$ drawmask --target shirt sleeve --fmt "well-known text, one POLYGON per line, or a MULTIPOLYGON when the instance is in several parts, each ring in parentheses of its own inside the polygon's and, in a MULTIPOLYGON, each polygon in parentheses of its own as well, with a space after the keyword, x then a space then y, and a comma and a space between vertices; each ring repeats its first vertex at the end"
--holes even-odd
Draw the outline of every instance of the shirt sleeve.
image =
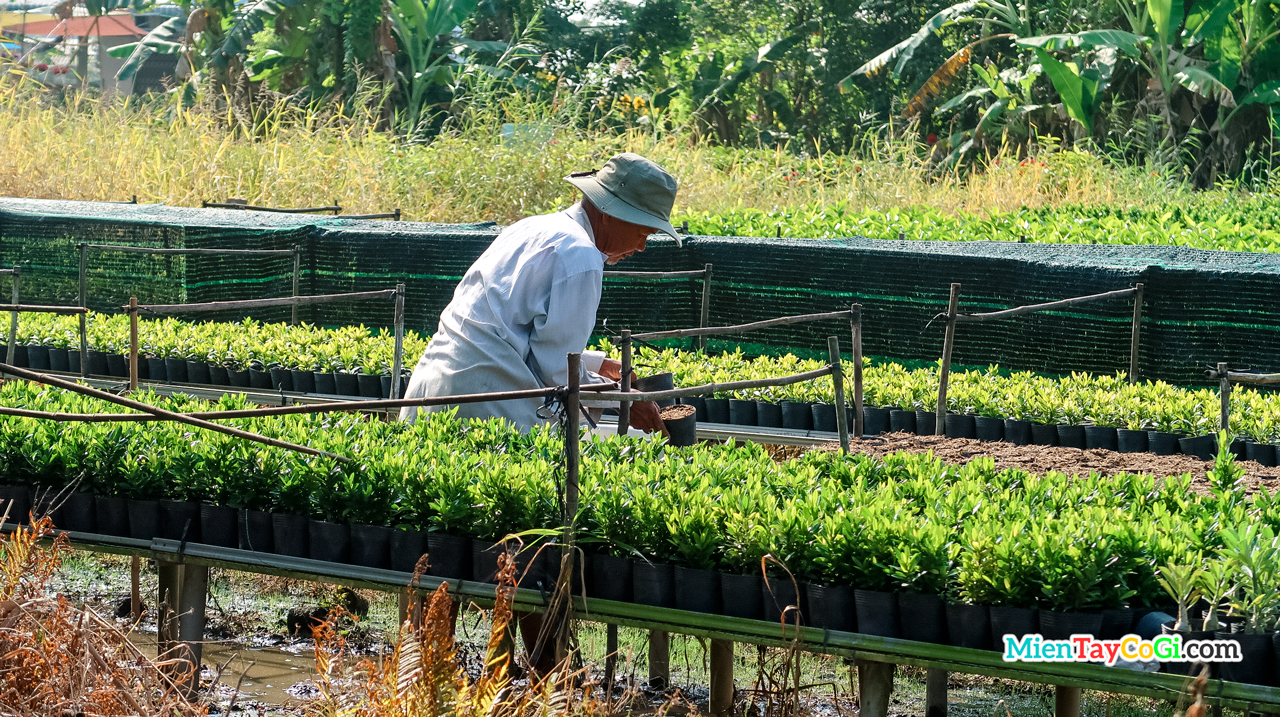
MULTIPOLYGON (((568 381, 567 366, 567 353, 584 352, 595 324, 596 312, 600 300, 602 287, 602 270, 588 270, 572 274, 556 281, 552 284, 545 314, 535 319, 529 342, 528 366, 545 386, 566 385, 568 381)), ((588 362, 584 360, 579 381, 589 382, 588 362)))

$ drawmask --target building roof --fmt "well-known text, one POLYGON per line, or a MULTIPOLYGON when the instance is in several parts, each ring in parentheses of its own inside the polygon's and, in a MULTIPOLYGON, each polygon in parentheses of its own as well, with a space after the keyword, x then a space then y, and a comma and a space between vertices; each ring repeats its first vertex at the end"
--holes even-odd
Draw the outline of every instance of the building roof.
POLYGON ((88 35, 108 37, 127 36, 141 37, 147 34, 135 25, 130 14, 111 14, 98 17, 73 17, 66 20, 54 19, 8 25, 3 28, 6 33, 39 36, 84 36, 88 35))

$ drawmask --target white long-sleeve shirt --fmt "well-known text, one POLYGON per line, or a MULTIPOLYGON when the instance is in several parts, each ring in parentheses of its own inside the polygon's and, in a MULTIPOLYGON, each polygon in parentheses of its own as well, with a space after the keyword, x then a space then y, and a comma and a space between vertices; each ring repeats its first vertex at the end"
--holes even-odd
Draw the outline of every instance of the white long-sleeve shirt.
MULTIPOLYGON (((590 223, 579 203, 564 211, 527 218, 505 229, 467 271, 439 320, 438 328, 412 374, 406 396, 412 398, 540 388, 567 384, 567 353, 583 351, 594 327, 601 293, 605 255, 597 249, 590 223)), ((458 407, 459 417, 504 417, 524 430, 545 422, 536 415, 541 399, 465 404, 458 407)), ((604 359, 602 352, 583 352, 581 382, 594 381, 604 359)), ((405 407, 400 420, 414 420, 418 408, 405 407)), ((427 407, 432 411, 445 410, 449 407, 427 407)))

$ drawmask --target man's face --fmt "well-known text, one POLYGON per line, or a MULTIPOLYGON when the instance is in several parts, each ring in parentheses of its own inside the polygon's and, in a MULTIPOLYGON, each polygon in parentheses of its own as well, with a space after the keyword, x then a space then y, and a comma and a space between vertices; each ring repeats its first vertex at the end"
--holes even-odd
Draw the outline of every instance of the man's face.
POLYGON ((601 214, 600 226, 595 233, 597 248, 607 256, 606 264, 613 265, 635 253, 644 251, 648 236, 655 231, 651 228, 623 221, 606 214, 601 214))

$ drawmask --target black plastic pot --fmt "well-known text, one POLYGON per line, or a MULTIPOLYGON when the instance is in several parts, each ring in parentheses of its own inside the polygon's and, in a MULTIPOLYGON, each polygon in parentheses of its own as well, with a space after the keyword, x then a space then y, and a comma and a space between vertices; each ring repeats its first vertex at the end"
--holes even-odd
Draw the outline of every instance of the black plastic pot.
POLYGON ((1056 425, 1033 422, 1031 426, 1032 444, 1042 446, 1054 446, 1058 445, 1058 434, 1056 425))
MULTIPOLYGON (((107 361, 107 354, 101 351, 87 350, 88 367, 90 375, 109 375, 109 371, 107 361)), ((127 370, 124 375, 127 376, 127 370)))
POLYGON ((1049 610, 1040 610, 1039 615, 1039 631, 1045 639, 1060 640, 1068 640, 1072 635, 1083 634, 1097 636, 1101 634, 1103 619, 1101 613, 1088 613, 1068 612, 1049 610))
POLYGON ((971 415, 948 413, 945 417, 945 435, 949 438, 959 438, 972 439, 976 438, 976 424, 975 417, 971 415))
POLYGON ((1101 614, 1101 624, 1100 639, 1119 639, 1132 632, 1138 611, 1132 608, 1104 609, 1101 614))
POLYGON ((336 395, 337 393, 335 374, 328 372, 312 372, 315 389, 315 393, 321 394, 336 395))
POLYGON ((349 563, 351 559, 350 543, 351 543, 350 529, 348 525, 311 519, 308 524, 309 538, 309 558, 316 560, 320 560, 332 563, 349 563))
POLYGON ((7 511, 7 522, 17 524, 28 524, 32 505, 30 489, 24 485, 0 485, 0 500, 3 504, 0 508, 0 515, 7 511))
POLYGON ((1214 459, 1217 453, 1216 436, 1209 434, 1199 436, 1178 439, 1179 446, 1183 454, 1193 456, 1204 461, 1209 461, 1214 459))
POLYGON ((632 564, 632 591, 634 602, 638 604, 660 607, 675 607, 673 565, 665 563, 653 563, 641 560, 632 564))
POLYGON ((1275 450, 1275 446, 1269 444, 1253 443, 1246 444, 1246 459, 1269 467, 1277 465, 1277 455, 1275 450))
POLYGON ((1005 439, 1005 419, 985 416, 975 416, 975 437, 981 441, 1001 441, 1005 439))
POLYGON ((62 528, 72 531, 88 533, 97 533, 95 502, 95 497, 91 493, 77 491, 67 495, 62 505, 63 523, 62 528))
POLYGON ((673 570, 675 607, 681 610, 711 614, 720 614, 720 573, 713 571, 675 566, 673 570))
POLYGON ((249 376, 249 387, 254 389, 263 390, 274 390, 270 372, 256 369, 250 368, 248 372, 249 376))
POLYGON ((245 370, 240 370, 229 368, 227 369, 229 386, 241 388, 248 388, 251 384, 249 371, 245 370))
POLYGON ((107 367, 107 373, 113 377, 122 378, 127 378, 129 374, 127 357, 120 354, 106 354, 105 356, 107 367))
POLYGON ((816 628, 848 632, 855 632, 857 627, 855 598, 853 589, 846 586, 830 586, 810 583, 806 586, 807 600, 806 617, 808 624, 816 628))
POLYGON ((628 558, 602 554, 595 554, 590 556, 587 586, 587 595, 593 598, 626 602, 631 601, 632 575, 632 563, 628 558))
POLYGON ((856 614, 858 631, 863 634, 894 638, 902 637, 899 615, 897 597, 894 593, 855 589, 856 614))
POLYGON ((891 411, 887 408, 882 408, 868 407, 864 406, 863 411, 864 424, 863 429, 865 435, 877 435, 889 432, 890 428, 890 420, 889 415, 891 411))
POLYGON ((1086 448, 1091 449, 1098 449, 1114 451, 1118 451, 1118 433, 1116 427, 1090 425, 1085 427, 1085 440, 1086 448))
POLYGON ((671 419, 663 418, 663 423, 670 435, 669 444, 678 447, 691 446, 697 444, 697 432, 696 411, 684 417, 671 419))
POLYGON ((165 358, 165 365, 169 383, 188 383, 187 364, 186 360, 178 358, 165 358))
POLYGON ((1272 634, 1272 657, 1271 661, 1272 671, 1270 684, 1273 686, 1280 686, 1280 632, 1272 634))
POLYGON ((1237 460, 1247 460, 1247 442, 1241 437, 1236 436, 1231 442, 1229 446, 1230 452, 1234 455, 1237 460))
MULTIPOLYGON (((632 384, 632 388, 638 391, 645 392, 654 392, 674 389, 673 373, 666 372, 648 376, 640 377, 632 384)), ((660 407, 665 407, 676 404, 674 398, 657 402, 660 407)))
POLYGON ((337 395, 354 396, 361 396, 359 379, 357 374, 347 373, 343 372, 341 373, 333 373, 334 377, 337 395))
POLYGON ((1033 608, 1022 608, 1003 606, 991 606, 989 610, 991 629, 991 645, 993 650, 1004 651, 1004 635, 1014 635, 1018 640, 1026 635, 1038 633, 1038 619, 1037 610, 1033 608))
POLYGON ((1241 662, 1224 662, 1216 664, 1220 677, 1225 680, 1246 684, 1266 685, 1271 684, 1274 633, 1253 634, 1219 631, 1214 634, 1217 639, 1233 639, 1239 643, 1242 656, 1241 662))
POLYGON ((270 512, 243 509, 238 511, 237 532, 238 545, 240 549, 261 552, 275 552, 274 537, 274 516, 270 512))
POLYGON ((159 503, 159 516, 158 537, 173 540, 183 540, 185 530, 185 539, 189 542, 197 543, 202 542, 200 531, 201 525, 200 504, 195 502, 162 500, 159 503))
POLYGON ((211 383, 210 368, 209 364, 201 361, 186 361, 186 381, 190 383, 207 385, 211 383))
POLYGON ((352 524, 350 528, 350 560, 352 564, 371 568, 384 569, 389 568, 390 554, 390 538, 392 531, 390 527, 361 524, 352 524))
POLYGON ((55 528, 63 528, 63 519, 61 503, 58 489, 50 488, 32 490, 31 498, 33 515, 38 519, 48 516, 55 528))
POLYGON ((757 425, 757 416, 756 401, 752 400, 729 399, 729 407, 730 423, 734 425, 740 425, 753 426, 757 425))
POLYGON ((498 555, 506 549, 504 544, 485 539, 473 539, 471 543, 472 547, 471 575, 473 581, 488 583, 496 582, 498 555))
POLYGON ((273 535, 272 540, 274 553, 288 556, 305 558, 310 556, 310 519, 306 516, 282 513, 271 513, 273 535))
POLYGON ((145 359, 147 364, 148 379, 152 381, 163 382, 168 382, 168 374, 165 359, 149 357, 145 359))
POLYGON ((1085 426, 1078 425, 1058 424, 1056 428, 1058 435, 1058 445, 1063 447, 1082 449, 1087 448, 1085 426))
POLYGON ((426 549, 430 564, 427 574, 432 576, 457 580, 463 580, 470 572, 470 538, 429 531, 426 535, 426 549))
POLYGON ((359 394, 361 397, 372 398, 379 398, 381 395, 381 380, 379 376, 366 374, 356 374, 357 378, 359 394))
POLYGON ((727 616, 751 619, 761 619, 763 615, 762 589, 760 576, 755 574, 738 574, 722 572, 720 580, 722 613, 727 616))
POLYGON ((806 402, 783 401, 780 406, 783 428, 799 430, 813 430, 813 417, 811 405, 806 402))
POLYGON ((1135 430, 1124 428, 1117 428, 1117 451, 1123 453, 1147 452, 1148 448, 1148 432, 1141 430, 1135 430))
POLYGON ((65 372, 70 371, 69 362, 69 352, 66 348, 49 347, 49 370, 65 372))
POLYGON ((381 391, 381 397, 386 398, 391 398, 391 392, 392 380, 389 374, 379 375, 381 391))
POLYGON ((201 503, 199 507, 200 540, 205 544, 228 548, 237 548, 239 543, 238 538, 239 510, 231 507, 201 503))
MULTIPOLYGON (((802 614, 806 601, 803 593, 797 595, 797 584, 788 576, 771 576, 766 580, 762 577, 760 582, 762 607, 762 617, 765 621, 777 623, 782 620, 785 612, 786 625, 794 625, 798 619, 800 625, 807 625, 807 618, 802 614)), ((804 584, 799 584, 800 590, 804 588, 804 584)))
POLYGON ((707 417, 707 422, 728 424, 730 422, 729 407, 729 399, 713 398, 705 398, 707 417))
POLYGON ((939 596, 931 594, 899 593, 897 596, 900 616, 906 616, 907 619, 900 619, 901 635, 904 639, 935 644, 948 644, 949 640, 945 605, 939 596))
POLYGON ((936 431, 936 413, 931 411, 916 410, 915 413, 915 431, 917 435, 935 435, 936 431))
POLYGON ((29 367, 28 360, 27 347, 23 345, 16 345, 14 353, 14 359, 11 365, 19 367, 29 367))
POLYGON ((27 346, 27 355, 28 367, 34 370, 49 370, 50 366, 49 361, 49 347, 40 345, 35 345, 31 346, 27 346))
MULTIPOLYGON (((68 371, 72 373, 81 373, 81 355, 78 349, 73 349, 68 351, 68 371)), ((0 358, 2 358, 4 353, 4 347, 0 347, 0 358)))
POLYGON ((916 433, 916 412, 899 409, 891 409, 889 413, 890 430, 894 432, 899 432, 916 433))
POLYGON ((271 389, 277 391, 293 391, 293 384, 292 373, 289 369, 275 368, 271 368, 268 372, 270 379, 271 389))
POLYGON ((122 537, 129 537, 129 525, 127 499, 113 496, 95 496, 95 520, 97 532, 101 534, 122 537))
POLYGON ((159 530, 159 500, 145 500, 127 499, 127 508, 129 523, 129 537, 142 540, 151 540, 158 536, 159 530))
MULTIPOLYGON (((1168 635, 1181 635, 1183 645, 1190 640, 1198 640, 1215 639, 1215 633, 1211 631, 1178 631, 1174 630, 1175 621, 1169 621, 1161 625, 1162 633, 1168 635)), ((1198 675, 1202 668, 1199 664, 1188 662, 1165 662, 1161 664, 1160 670, 1165 673, 1181 675, 1198 675)), ((1210 677, 1214 675, 1220 665, 1211 665, 1210 677)))
POLYGON ((1159 455, 1172 455, 1179 452, 1179 448, 1178 435, 1159 431, 1148 431, 1148 450, 1153 453, 1159 455))
POLYGON ((294 391, 305 393, 316 393, 315 378, 315 374, 310 371, 305 371, 291 370, 291 378, 294 391))
MULTIPOLYGON (((398 571, 411 573, 415 571, 419 558, 427 552, 426 533, 421 531, 409 529, 397 529, 392 531, 389 539, 390 551, 390 569, 398 571)), ((467 559, 464 565, 469 565, 471 540, 461 537, 463 551, 467 559)), ((470 572, 462 574, 461 579, 466 579, 470 577, 470 572)))
POLYGON ((811 406, 813 425, 813 430, 825 432, 836 432, 838 429, 834 405, 823 403, 816 403, 811 406))
POLYGON ((783 424, 781 405, 766 401, 756 401, 756 413, 757 425, 761 427, 782 428, 783 424))
POLYGON ((680 398, 679 402, 683 404, 693 406, 695 409, 698 422, 707 422, 706 398, 699 396, 680 398))
POLYGON ((987 605, 955 604, 947 604, 945 608, 949 645, 974 649, 990 649, 991 632, 989 612, 987 605))
POLYGON ((1032 424, 1028 421, 1010 418, 1004 420, 1004 440, 1015 445, 1023 446, 1032 444, 1032 424))

